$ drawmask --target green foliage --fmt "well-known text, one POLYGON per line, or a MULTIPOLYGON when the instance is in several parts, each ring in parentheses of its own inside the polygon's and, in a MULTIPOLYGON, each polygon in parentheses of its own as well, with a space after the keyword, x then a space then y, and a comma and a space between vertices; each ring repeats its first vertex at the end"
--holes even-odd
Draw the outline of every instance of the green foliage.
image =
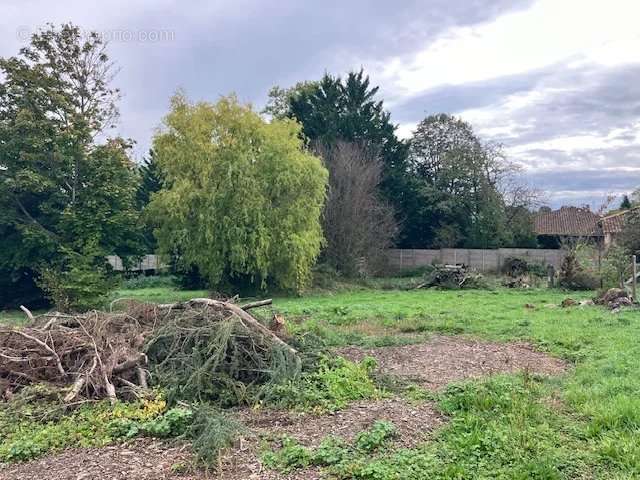
POLYGON ((118 91, 109 85, 114 70, 98 33, 85 34, 73 25, 62 25, 58 30, 49 24, 45 29, 33 35, 29 45, 20 50, 19 56, 0 59, 0 166, 0 235, 3 239, 3 248, 0 252, 0 270, 11 276, 29 274, 33 283, 45 269, 69 271, 73 256, 95 250, 102 257, 109 254, 117 254, 126 259, 140 253, 142 245, 137 229, 139 215, 135 207, 135 192, 138 178, 134 167, 127 154, 131 144, 123 139, 113 139, 98 145, 93 140, 110 127, 117 114, 118 91))
POLYGON ((310 281, 311 269, 319 253, 322 239, 319 219, 325 195, 327 174, 319 159, 306 152, 299 137, 300 128, 294 121, 277 119, 268 124, 247 106, 240 105, 234 97, 226 97, 213 104, 204 103, 190 104, 181 94, 172 98, 171 112, 164 120, 164 130, 154 138, 154 150, 166 187, 155 194, 150 205, 150 214, 157 222, 156 235, 161 251, 168 255, 177 255, 181 266, 185 269, 196 266, 213 287, 224 283, 245 280, 264 289, 269 283, 285 289, 300 289, 310 281))
POLYGON ((624 283, 631 274, 631 256, 629 250, 620 245, 612 245, 607 251, 603 259, 601 273, 604 288, 624 288, 624 283))
POLYGON ((216 408, 206 404, 200 404, 195 409, 193 417, 187 430, 187 435, 190 439, 192 443, 192 448, 198 462, 208 466, 212 466, 218 463, 220 454, 222 450, 232 445, 233 442, 240 433, 244 432, 244 426, 216 408))
POLYGON ((631 202, 628 195, 624 194, 626 195, 624 195, 619 208, 622 209, 630 209, 632 206, 631 202))
POLYGON ((621 233, 620 243, 629 253, 640 255, 640 205, 637 205, 635 209, 625 215, 623 231, 621 233))
POLYGON ((65 266, 43 269, 39 282, 45 294, 55 305, 59 311, 83 311, 103 305, 109 292, 115 285, 114 279, 107 277, 105 269, 105 258, 85 250, 85 254, 76 254, 72 253, 68 256, 69 260, 65 266))
POLYGON ((588 454, 574 450, 580 441, 580 431, 563 426, 568 418, 550 409, 542 400, 548 392, 547 387, 530 378, 501 377, 487 382, 462 384, 450 387, 441 397, 440 406, 452 420, 437 433, 434 439, 415 449, 393 450, 394 425, 388 422, 376 422, 370 429, 358 434, 352 445, 329 437, 316 449, 303 447, 293 440, 285 438, 277 451, 266 453, 263 458, 269 467, 284 471, 315 465, 325 467, 328 473, 337 478, 349 478, 373 480, 422 479, 428 471, 429 478, 440 479, 475 478, 481 479, 504 478, 543 478, 547 479, 571 477, 589 466, 588 454))
POLYGON ((353 142, 363 148, 371 158, 379 157, 382 165, 382 176, 379 188, 383 198, 403 216, 407 216, 410 205, 402 200, 411 193, 408 189, 407 166, 407 145, 396 136, 396 126, 391 122, 390 115, 384 108, 383 101, 377 99, 379 87, 371 85, 369 77, 361 70, 357 72, 349 72, 345 78, 326 74, 318 81, 300 83, 289 89, 274 87, 269 94, 270 101, 266 111, 278 118, 291 118, 296 120, 302 125, 302 132, 311 145, 335 146, 339 141, 353 142))
POLYGON ((146 352, 153 367, 152 372, 158 383, 164 387, 171 402, 182 401, 211 402, 224 407, 255 403, 261 389, 278 381, 280 377, 294 377, 299 367, 293 357, 258 335, 248 335, 246 328, 239 319, 213 319, 205 315, 193 315, 178 322, 167 322, 155 333, 146 346, 146 352))
POLYGON ((267 451, 263 453, 263 461, 268 467, 284 472, 289 472, 297 468, 304 468, 312 465, 326 467, 331 467, 331 473, 337 474, 339 478, 350 478, 349 475, 355 471, 353 464, 358 462, 363 457, 387 446, 395 434, 396 428, 391 422, 383 421, 376 421, 370 429, 360 432, 356 437, 352 445, 347 444, 344 440, 330 436, 324 439, 318 447, 314 449, 300 445, 296 440, 286 436, 281 439, 278 451, 267 451))
POLYGON ((384 421, 376 421, 372 427, 368 430, 358 434, 355 440, 355 446, 362 451, 373 452, 382 446, 391 438, 396 434, 396 429, 392 422, 384 421))
POLYGON ((171 436, 184 434, 190 412, 184 409, 173 409, 166 411, 166 404, 161 396, 152 399, 129 403, 119 403, 112 407, 107 402, 85 405, 71 412, 65 412, 57 401, 16 401, 0 405, 0 462, 8 462, 29 460, 49 452, 72 446, 102 446, 139 435, 162 436, 171 436))
POLYGON ((599 288, 600 284, 596 268, 593 264, 594 255, 591 246, 582 244, 568 246, 566 253, 561 265, 559 275, 559 285, 564 288, 571 290, 594 290, 599 288))
POLYGON ((318 413, 335 411, 345 407, 349 402, 357 400, 378 397, 381 393, 377 388, 372 378, 372 373, 376 365, 375 360, 369 357, 358 363, 351 362, 339 357, 334 359, 322 358, 317 371, 303 373, 299 379, 293 379, 269 386, 263 393, 264 401, 270 405, 308 411, 313 411, 318 413))
POLYGON ((539 277, 544 277, 548 275, 547 267, 545 264, 537 262, 531 262, 525 259, 516 257, 507 257, 504 261, 502 269, 502 273, 515 278, 516 277, 528 274, 539 277))
POLYGON ((505 194, 503 187, 510 185, 517 168, 506 160, 501 149, 495 145, 482 143, 467 122, 447 114, 429 115, 419 123, 410 142, 409 159, 411 177, 406 198, 412 203, 412 208, 402 210, 407 217, 404 245, 414 248, 435 247, 446 247, 491 248, 515 244, 531 244, 534 238, 531 214, 526 208, 530 198, 523 188, 514 189, 505 194))
POLYGON ((138 172, 140 177, 140 181, 136 193, 136 200, 138 208, 143 212, 142 216, 145 245, 149 252, 155 251, 157 247, 157 243, 153 233, 153 224, 152 219, 144 215, 145 210, 151 199, 151 196, 162 188, 162 182, 161 173, 153 150, 151 149, 147 158, 145 158, 142 164, 138 166, 138 172))
POLYGON ((74 446, 101 446, 124 441, 140 436, 163 438, 185 438, 191 441, 196 460, 207 466, 216 465, 221 450, 231 445, 238 434, 243 431, 243 426, 212 406, 205 404, 197 404, 189 408, 180 406, 167 409, 166 403, 161 394, 145 400, 128 403, 117 403, 114 407, 105 402, 82 406, 75 410, 66 411, 54 391, 50 391, 40 385, 21 390, 20 397, 7 404, 0 404, 0 462, 12 462, 29 460, 51 452, 74 446))
POLYGON ((125 289, 137 290, 141 289, 156 288, 162 287, 167 288, 172 288, 176 286, 176 278, 171 275, 152 275, 148 276, 142 275, 138 275, 127 279, 122 282, 121 287, 125 289))

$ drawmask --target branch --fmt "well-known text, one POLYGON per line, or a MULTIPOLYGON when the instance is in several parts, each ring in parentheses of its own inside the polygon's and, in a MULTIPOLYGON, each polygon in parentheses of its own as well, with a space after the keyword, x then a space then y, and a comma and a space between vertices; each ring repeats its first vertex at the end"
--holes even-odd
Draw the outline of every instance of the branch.
POLYGON ((56 361, 57 367, 59 372, 66 378, 67 374, 62 365, 60 358, 56 352, 44 342, 32 336, 18 330, 11 330, 16 334, 17 334, 34 342, 46 349, 46 350, 52 354, 56 361))
POLYGON ((241 309, 246 311, 250 309, 264 306, 273 304, 272 303, 272 299, 268 299, 264 300, 258 301, 248 303, 241 306, 240 307, 241 309))
POLYGON ((188 303, 196 304, 200 304, 225 308, 235 314, 247 327, 255 330, 272 339, 273 342, 281 346, 298 358, 298 352, 296 350, 281 339, 270 330, 259 322, 239 306, 229 303, 206 298, 197 298, 189 301, 188 303))
POLYGON ((113 369, 113 373, 118 374, 130 369, 146 363, 147 359, 146 355, 142 353, 136 358, 129 359, 117 365, 113 369))
POLYGON ((35 318, 29 309, 23 305, 19 305, 21 306, 19 307, 27 316, 31 322, 35 322, 35 318))

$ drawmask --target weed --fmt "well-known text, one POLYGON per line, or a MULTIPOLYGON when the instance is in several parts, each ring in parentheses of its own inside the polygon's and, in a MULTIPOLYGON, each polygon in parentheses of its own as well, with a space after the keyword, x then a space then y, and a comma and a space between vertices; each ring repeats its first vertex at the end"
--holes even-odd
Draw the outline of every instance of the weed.
POLYGON ((376 397, 381 394, 371 377, 376 365, 375 360, 369 357, 358 363, 351 362, 339 357, 334 359, 325 357, 320 360, 319 367, 316 371, 305 373, 298 379, 290 379, 278 384, 270 386, 264 390, 264 401, 269 404, 281 407, 310 411, 318 413, 335 411, 345 407, 350 401, 376 397))

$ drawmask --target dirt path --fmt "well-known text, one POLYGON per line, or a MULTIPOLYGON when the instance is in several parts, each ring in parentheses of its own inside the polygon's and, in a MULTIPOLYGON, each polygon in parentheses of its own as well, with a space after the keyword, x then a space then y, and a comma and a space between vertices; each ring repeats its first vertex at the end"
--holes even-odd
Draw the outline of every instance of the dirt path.
POLYGON ((358 361, 367 356, 377 359, 379 371, 386 374, 396 375, 419 384, 426 388, 438 390, 453 382, 471 378, 477 378, 499 373, 513 373, 524 370, 537 374, 556 375, 562 374, 568 368, 566 363, 537 350, 528 343, 497 343, 459 337, 443 336, 434 336, 426 343, 402 346, 365 349, 357 347, 348 347, 337 350, 337 354, 349 359, 358 361))
MULTIPOLYGON (((232 480, 310 480, 322 478, 319 470, 311 469, 283 475, 265 470, 259 459, 259 447, 262 439, 273 438, 286 434, 309 446, 317 445, 326 436, 333 435, 350 440, 359 432, 369 427, 377 420, 392 421, 399 431, 397 446, 410 448, 420 443, 445 420, 430 402, 414 405, 398 397, 357 402, 336 414, 320 416, 281 411, 256 411, 244 410, 236 413, 252 433, 224 456, 221 474, 208 476, 203 472, 186 474, 175 470, 175 466, 187 463, 189 459, 188 449, 176 444, 141 439, 128 444, 100 448, 72 449, 19 465, 0 466, 0 480, 30 480, 41 479, 74 480, 106 479, 151 480, 175 479, 190 480, 209 478, 232 480)), ((526 369, 532 373, 555 375, 563 373, 567 366, 562 361, 535 350, 532 346, 524 343, 495 343, 457 337, 435 336, 427 343, 403 346, 366 349, 351 347, 340 349, 336 353, 355 361, 370 355, 378 360, 380 372, 399 376, 433 390, 441 389, 451 382, 505 372, 514 372, 526 369)))

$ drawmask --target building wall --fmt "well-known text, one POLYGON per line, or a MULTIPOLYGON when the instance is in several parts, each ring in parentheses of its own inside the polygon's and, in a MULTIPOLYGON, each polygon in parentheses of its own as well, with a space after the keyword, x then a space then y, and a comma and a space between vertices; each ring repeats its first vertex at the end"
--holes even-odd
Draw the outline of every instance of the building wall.
POLYGON ((558 269, 561 264, 565 254, 563 250, 555 249, 524 249, 512 248, 490 249, 445 249, 392 249, 388 251, 389 268, 393 271, 397 271, 435 264, 463 264, 483 272, 496 272, 501 270, 505 260, 510 257, 522 258, 528 261, 551 265, 558 269))

